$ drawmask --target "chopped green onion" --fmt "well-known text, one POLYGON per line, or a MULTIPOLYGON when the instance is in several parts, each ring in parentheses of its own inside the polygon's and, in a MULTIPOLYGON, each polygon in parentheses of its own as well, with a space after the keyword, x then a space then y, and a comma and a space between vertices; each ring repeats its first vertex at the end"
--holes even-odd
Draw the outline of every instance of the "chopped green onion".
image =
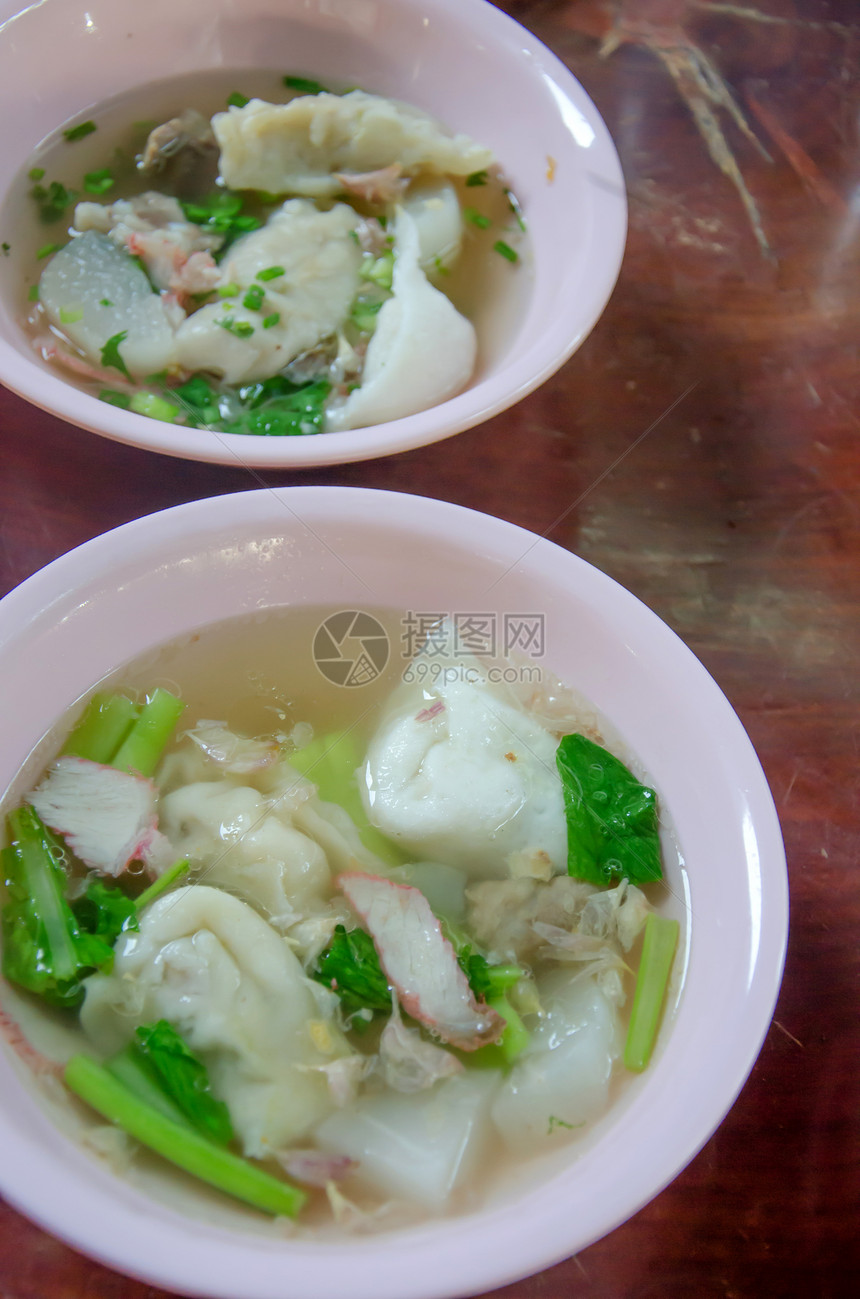
POLYGON ((4 255, 8 255, 11 250, 11 246, 8 242, 4 241, 0 246, 4 255))
POLYGON ((463 215, 465 219, 478 228, 485 229, 490 227, 492 223, 491 219, 477 211, 474 207, 466 206, 463 211, 463 215))
POLYGON ((84 187, 87 192, 99 195, 108 191, 115 183, 113 176, 108 168, 103 168, 96 171, 84 174, 84 187))
POLYGON ((103 401, 116 407, 127 410, 130 406, 131 400, 130 394, 124 393, 114 390, 104 389, 99 394, 99 400, 103 401))
POLYGON ((295 90, 302 94, 315 95, 325 92, 325 88, 318 81, 297 76, 288 75, 283 77, 283 83, 287 88, 295 90))
POLYGON ((84 314, 83 309, 78 307, 61 307, 59 311, 59 319, 62 324, 72 324, 81 320, 84 314))
POLYGON ((242 304, 246 309, 257 311, 262 307, 265 292, 261 285, 257 284, 251 286, 246 293, 242 300, 242 304))
POLYGON ((517 252, 502 240, 498 240, 493 244, 493 249, 511 263, 516 263, 519 259, 517 252))
POLYGON ((131 381, 131 375, 119 352, 119 346, 126 340, 128 331, 124 330, 110 337, 101 349, 101 363, 104 368, 115 368, 131 381))
POLYGON ((112 301, 106 298, 100 300, 100 305, 104 307, 109 308, 114 305, 112 301))
POLYGON ((472 173, 466 177, 465 184, 468 187, 485 186, 488 182, 488 174, 487 170, 483 169, 472 173))
POLYGON ((228 96, 226 101, 228 106, 233 106, 238 108, 242 108, 250 102, 248 97, 241 93, 242 92, 235 91, 228 96))
POLYGON ((274 265, 257 272, 256 279, 263 282, 268 282, 285 274, 285 270, 282 266, 274 265))
POLYGON ((28 173, 28 178, 34 182, 40 181, 45 175, 45 168, 36 167, 31 169, 28 173))
POLYGON ((51 243, 43 246, 36 252, 36 257, 39 261, 59 250, 60 245, 55 243, 51 243))
POLYGON ((440 257, 434 257, 434 268, 437 274, 442 275, 450 275, 450 268, 444 265, 440 257))
POLYGON ((360 331, 371 334, 376 328, 376 317, 383 305, 383 301, 374 301, 362 299, 357 299, 352 306, 350 313, 350 318, 360 331))
POLYGON ((217 293, 219 297, 224 298, 237 296, 240 291, 240 286, 234 282, 233 282, 217 287, 217 293))
POLYGON ((97 128, 95 122, 88 120, 74 127, 64 130, 63 134, 66 140, 70 142, 76 141, 81 139, 96 131, 97 128))
POLYGON ((179 413, 179 408, 173 403, 154 393, 143 391, 133 393, 130 402, 130 409, 134 412, 164 422, 174 422, 179 413))
POLYGON ((510 208, 514 215, 518 226, 521 231, 525 232, 526 226, 521 207, 516 197, 509 188, 505 188, 504 192, 510 208))
POLYGON ((642 951, 624 1052, 624 1065, 629 1071, 640 1072, 645 1069, 650 1059, 656 1037, 661 1012, 680 930, 679 921, 650 912, 646 921, 642 951))
POLYGON ((222 328, 240 338, 249 338, 254 332, 254 328, 249 322, 243 321, 237 321, 232 317, 228 317, 217 322, 222 328))
POLYGON ((392 252, 388 251, 377 258, 366 257, 361 264, 359 273, 361 278, 371 282, 384 289, 391 289, 393 280, 394 256, 392 252))
POLYGON ((35 302, 39 300, 39 284, 33 284, 30 288, 28 294, 28 301, 35 302))
POLYGON ((281 317, 279 312, 273 312, 265 317, 262 322, 262 328, 268 329, 273 327, 279 323, 281 317))

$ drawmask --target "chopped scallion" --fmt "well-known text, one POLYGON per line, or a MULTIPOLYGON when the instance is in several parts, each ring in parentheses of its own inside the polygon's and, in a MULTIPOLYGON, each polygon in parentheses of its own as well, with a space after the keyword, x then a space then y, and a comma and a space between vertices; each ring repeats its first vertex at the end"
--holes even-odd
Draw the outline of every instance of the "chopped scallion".
POLYGON ((285 274, 285 269, 281 266, 274 265, 257 272, 256 279, 263 282, 268 282, 285 274))
POLYGON ((99 400, 107 403, 122 409, 129 409, 131 398, 130 394, 114 390, 104 389, 99 394, 99 400))
POLYGON ((493 249, 511 263, 516 263, 519 259, 518 253, 505 242, 500 239, 493 244, 493 249))
POLYGON ((101 363, 104 368, 115 368, 127 378, 131 380, 131 375, 119 352, 119 347, 127 338, 127 330, 123 330, 110 337, 101 349, 101 363))
POLYGON ((78 307, 61 307, 59 311, 59 319, 62 324, 72 324, 81 320, 84 314, 83 309, 78 307))
POLYGON ((36 252, 36 257, 39 261, 59 250, 60 245, 55 243, 51 243, 43 246, 36 252))
POLYGON ((99 195, 105 193, 112 188, 115 182, 113 176, 108 168, 103 168, 96 171, 84 174, 84 187, 87 192, 99 195))
POLYGON ((217 287, 217 293, 220 298, 225 298, 237 296, 240 290, 240 286, 233 282, 217 287))
POLYGON ((35 167, 28 172, 28 178, 34 182, 40 181, 45 176, 45 168, 35 167))
POLYGON ((108 308, 114 305, 112 301, 108 298, 104 298, 100 300, 100 305, 108 308))
POLYGON ((236 91, 230 94, 227 98, 227 105, 233 107, 242 108, 250 102, 248 97, 240 92, 236 91))
POLYGON ((246 309, 257 311, 262 307, 265 292, 261 285, 257 284, 251 286, 247 291, 242 300, 242 304, 246 309))
POLYGON ((279 312, 273 312, 265 317, 262 322, 262 328, 267 329, 271 328, 279 323, 281 318, 279 312))
POLYGON ((64 138, 70 142, 76 141, 81 139, 96 131, 97 128, 95 122, 89 120, 63 131, 64 138))
POLYGON ((478 228, 483 229, 489 228, 492 223, 491 219, 485 215, 479 212, 474 207, 466 206, 463 211, 463 215, 466 220, 478 228))
POLYGON ((222 328, 240 338, 249 338, 254 332, 254 328, 249 322, 243 321, 237 321, 232 317, 227 317, 217 322, 222 328))
POLYGON ((488 171, 484 169, 471 173, 466 177, 465 184, 468 187, 485 186, 488 182, 488 171))
POLYGON ((39 288, 38 284, 33 284, 30 288, 28 294, 28 301, 35 302, 39 300, 39 288))
POLYGON ((288 75, 283 77, 283 82, 286 87, 297 91, 302 94, 315 95, 325 92, 325 87, 318 81, 297 76, 288 75))

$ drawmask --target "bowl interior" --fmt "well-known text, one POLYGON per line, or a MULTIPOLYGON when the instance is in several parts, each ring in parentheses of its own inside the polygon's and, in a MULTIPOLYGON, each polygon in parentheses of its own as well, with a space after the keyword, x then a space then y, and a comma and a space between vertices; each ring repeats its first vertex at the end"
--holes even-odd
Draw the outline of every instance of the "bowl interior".
POLYGON ((247 0, 183 0, 182 5, 154 0, 143 9, 131 0, 95 0, 85 8, 72 0, 47 0, 18 12, 15 1, 0 6, 0 103, 7 124, 0 167, 0 194, 4 194, 41 140, 65 121, 129 89, 188 72, 219 68, 281 68, 341 85, 355 84, 414 104, 494 149, 525 212, 531 253, 510 273, 529 283, 505 337, 493 343, 468 390, 429 411, 369 429, 309 438, 254 439, 172 427, 108 406, 72 387, 34 356, 18 324, 23 308, 20 270, 13 255, 0 260, 0 379, 30 400, 73 422, 113 438, 173 454, 220 462, 259 465, 336 463, 413 447, 467 428, 512 404, 551 374, 587 335, 605 305, 619 269, 626 228, 626 206, 619 162, 603 123, 584 91, 559 61, 531 35, 484 0, 247 0))
POLYGON ((157 1203, 58 1134, 5 1055, 0 1056, 0 1137, 7 1153, 0 1175, 7 1198, 77 1247, 149 1281, 194 1294, 274 1299, 288 1289, 295 1299, 350 1295, 357 1299, 431 1299, 485 1290, 547 1265, 604 1235, 659 1191, 705 1142, 731 1104, 761 1046, 778 990, 786 939, 787 903, 784 856, 772 800, 753 749, 727 701, 693 655, 656 616, 611 580, 566 552, 511 525, 439 501, 356 489, 308 487, 259 492, 193 503, 135 522, 86 544, 28 580, 0 604, 0 675, 6 692, 0 787, 5 789, 34 745, 61 713, 108 671, 171 638, 232 615, 281 606, 330 605, 544 617, 544 666, 583 693, 609 720, 646 769, 673 823, 681 854, 669 880, 672 910, 684 923, 683 979, 655 1058, 581 1143, 533 1163, 519 1179, 498 1185, 487 1205, 472 1214, 378 1237, 319 1242, 255 1235, 234 1220, 204 1221, 181 1213, 181 1204, 157 1203))

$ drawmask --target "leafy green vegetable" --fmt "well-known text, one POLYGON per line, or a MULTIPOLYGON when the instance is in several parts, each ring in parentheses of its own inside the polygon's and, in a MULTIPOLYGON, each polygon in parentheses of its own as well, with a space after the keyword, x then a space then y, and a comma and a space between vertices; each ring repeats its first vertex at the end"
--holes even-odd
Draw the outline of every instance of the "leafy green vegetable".
MULTIPOLYGON (((93 696, 83 714, 70 733, 61 751, 63 755, 83 757, 95 762, 106 764, 110 762, 138 714, 138 707, 124 695, 99 692, 93 696)), ((126 394, 114 394, 122 398, 126 394)))
POLYGON ((250 102, 248 97, 238 91, 234 91, 228 96, 226 101, 228 106, 234 106, 238 108, 242 108, 250 102))
POLYGON ((31 191, 31 195, 40 205, 40 217, 43 222, 48 223, 58 220, 62 216, 66 209, 77 197, 74 191, 69 190, 59 182, 53 181, 47 188, 39 184, 35 185, 31 191))
POLYGON ((523 977, 524 973, 521 967, 511 964, 492 965, 469 945, 458 946, 454 940, 458 961, 466 976, 473 991, 477 997, 489 998, 503 994, 523 977))
POLYGON ((640 1072, 645 1069, 650 1059, 656 1037, 660 1016, 680 930, 679 922, 652 912, 648 915, 645 926, 642 951, 624 1051, 624 1064, 628 1070, 640 1072))
MULTIPOLYGON (((363 930, 356 928, 348 932, 343 925, 337 925, 331 943, 318 959, 316 969, 311 972, 314 979, 332 988, 339 996, 344 1011, 348 1016, 364 1010, 391 1012, 391 993, 371 937, 363 930)), ((355 1019, 352 1024, 360 1029, 363 1020, 355 1019)))
POLYGON ((188 1131, 196 1131, 181 1109, 166 1093, 157 1074, 137 1043, 131 1042, 128 1046, 104 1062, 104 1068, 138 1098, 170 1120, 188 1131))
POLYGON ((112 760, 110 764, 120 770, 133 771, 147 777, 152 775, 185 705, 182 701, 168 691, 159 686, 147 700, 112 760))
POLYGON ((505 242, 500 239, 493 244, 493 249, 511 263, 516 263, 519 259, 518 253, 505 242))
POLYGON ((283 83, 286 87, 307 95, 316 95, 322 93, 327 93, 326 89, 322 84, 315 80, 292 75, 286 75, 283 79, 283 83))
POLYGON ((99 195, 103 194, 112 188, 115 183, 112 173, 109 168, 103 168, 92 172, 86 173, 84 177, 84 188, 87 192, 99 195))
POLYGON ((511 1063, 529 1046, 530 1034, 521 1017, 504 995, 498 994, 487 998, 487 1004, 505 1020, 505 1029, 496 1044, 506 1065, 511 1063))
POLYGON ((73 142, 81 139, 96 131, 97 128, 95 122, 88 120, 73 127, 64 130, 63 135, 67 141, 73 142))
POLYGON ((251 405, 238 419, 223 422, 223 431, 237 434, 279 436, 309 435, 322 432, 324 423, 324 402, 330 390, 330 383, 323 379, 297 387, 278 375, 271 380, 266 381, 260 386, 272 385, 277 381, 283 388, 283 394, 251 405))
POLYGON ((662 878, 661 857, 655 792, 638 781, 619 759, 580 733, 562 737, 557 751, 556 760, 562 783, 567 825, 569 875, 604 887, 624 877, 637 884, 662 878))
POLYGON ((101 363, 104 368, 112 367, 116 369, 131 381, 132 377, 126 365, 119 352, 120 345, 127 339, 128 330, 123 330, 110 337, 101 349, 101 363))
POLYGON ((167 1021, 162 1019, 154 1024, 139 1026, 136 1030, 137 1047, 150 1063, 169 1098, 173 1100, 189 1121, 202 1133, 220 1145, 228 1145, 234 1134, 227 1106, 213 1095, 206 1067, 187 1045, 179 1034, 167 1021))
POLYGON ((302 1190, 274 1177, 247 1161, 215 1145, 208 1139, 170 1120, 152 1106, 143 1101, 107 1070, 85 1055, 75 1055, 67 1064, 64 1077, 67 1086, 101 1115, 168 1160, 191 1174, 229 1194, 273 1215, 297 1216, 307 1197, 302 1190))
POLYGON ((72 904, 73 912, 83 930, 100 938, 112 946, 120 934, 128 930, 138 930, 137 905, 122 889, 107 884, 95 876, 90 881, 84 895, 72 904))
POLYGON ((49 1003, 63 1007, 75 1007, 82 999, 81 979, 96 969, 110 968, 113 962, 113 948, 100 937, 82 931, 65 897, 66 877, 61 864, 65 851, 61 843, 48 831, 33 808, 26 805, 11 812, 8 817, 9 847, 2 852, 3 872, 10 899, 2 909, 2 972, 7 979, 43 997, 49 1003))
POLYGON ((356 735, 350 731, 338 731, 315 737, 310 743, 291 755, 290 762, 295 769, 314 782, 322 800, 337 804, 347 812, 355 825, 364 846, 390 865, 401 865, 404 860, 403 854, 385 835, 370 823, 361 799, 355 774, 363 759, 363 752, 358 744, 356 735))

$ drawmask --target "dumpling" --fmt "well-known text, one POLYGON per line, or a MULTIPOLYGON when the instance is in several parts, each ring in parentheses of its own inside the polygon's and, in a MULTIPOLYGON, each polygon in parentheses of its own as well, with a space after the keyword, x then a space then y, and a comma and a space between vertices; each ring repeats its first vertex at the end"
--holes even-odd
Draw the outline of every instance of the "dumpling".
POLYGON ((356 90, 342 96, 328 93, 299 97, 284 105, 274 105, 255 98, 242 108, 233 107, 213 117, 212 124, 220 151, 220 170, 223 181, 230 189, 253 189, 319 198, 333 197, 344 191, 336 173, 370 173, 398 163, 407 177, 422 173, 464 175, 487 168, 494 161, 492 152, 462 134, 448 135, 432 117, 411 106, 356 90))
POLYGON ((290 824, 289 815, 279 816, 269 801, 252 788, 227 781, 200 781, 180 788, 162 797, 160 804, 160 823, 178 853, 202 863, 205 883, 233 891, 266 914, 276 926, 286 928, 321 905, 330 888, 331 876, 325 854, 318 844, 290 824))
POLYGON ((98 364, 105 344, 120 333, 126 334, 119 347, 119 357, 133 377, 140 378, 164 369, 174 361, 176 308, 171 312, 160 295, 154 292, 147 276, 132 258, 118 248, 108 235, 90 230, 71 241, 51 258, 40 278, 39 296, 49 320, 65 334, 89 359, 98 364))
POLYGON ((556 739, 537 722, 495 694, 474 660, 460 659, 459 669, 439 674, 434 685, 401 685, 395 692, 387 715, 371 740, 365 766, 359 781, 369 818, 382 832, 420 857, 463 868, 473 877, 503 877, 528 865, 534 875, 564 872, 567 858, 566 824, 561 783, 555 764, 556 739))
POLYGON ((113 972, 88 978, 81 1014, 82 1029, 105 1055, 117 1051, 130 1039, 134 1026, 166 1018, 207 1064, 215 1093, 226 1102, 246 1155, 260 1157, 288 1147, 335 1108, 323 1069, 351 1052, 334 1021, 324 1018, 295 957, 284 940, 244 902, 217 889, 196 884, 164 895, 142 913, 139 933, 125 933, 117 940, 113 972))
POLYGON ((221 286, 236 285, 240 291, 234 296, 200 308, 181 325, 176 336, 176 358, 186 369, 219 372, 229 384, 270 377, 298 356, 336 333, 346 318, 359 287, 360 247, 351 236, 360 218, 346 203, 320 213, 311 202, 294 198, 270 216, 264 227, 237 240, 221 263, 221 286), (254 283, 266 291, 260 310, 250 310, 241 303, 247 289, 254 283), (260 283, 257 274, 273 267, 283 268, 284 274, 260 283), (265 319, 276 315, 278 319, 268 327, 262 327, 265 319))
POLYGON ((386 301, 378 314, 376 328, 368 346, 361 383, 340 406, 331 406, 327 422, 329 430, 344 430, 404 417, 447 399, 463 387, 473 372, 477 350, 476 333, 471 323, 461 315, 447 297, 429 283, 419 264, 421 253, 416 222, 404 209, 399 210, 395 226, 395 258, 393 276, 393 297, 386 301))
POLYGON ((616 1008, 592 978, 572 980, 568 971, 557 971, 539 982, 539 993, 545 1014, 534 1027, 528 1047, 503 1083, 492 1105, 492 1118, 501 1137, 512 1150, 530 1154, 554 1134, 558 1136, 595 1118, 606 1108, 611 1071, 623 1043, 616 1008))

